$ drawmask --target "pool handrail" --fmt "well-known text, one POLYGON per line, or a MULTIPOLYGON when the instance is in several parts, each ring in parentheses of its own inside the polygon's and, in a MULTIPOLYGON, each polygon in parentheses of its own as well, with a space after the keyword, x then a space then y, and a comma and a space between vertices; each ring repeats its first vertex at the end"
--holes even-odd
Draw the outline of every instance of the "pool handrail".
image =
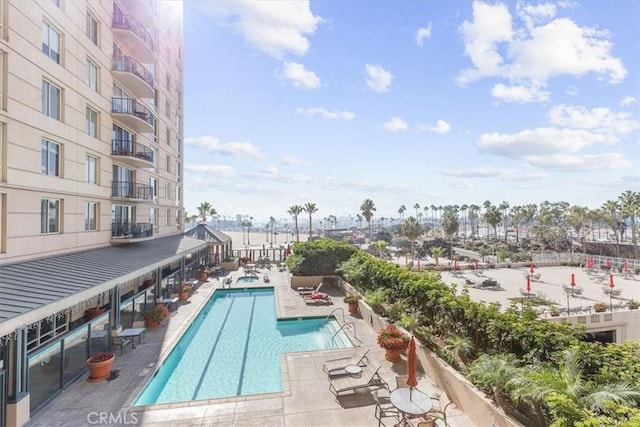
POLYGON ((342 312, 342 320, 343 324, 346 323, 345 312, 344 314, 344 309, 340 307, 333 309, 330 313, 326 318, 325 320, 328 320, 334 313, 338 311, 342 312))
POLYGON ((353 327, 354 334, 354 338, 359 341, 357 337, 356 328, 356 326, 354 322, 345 322, 333 335, 331 339, 331 346, 333 349, 334 341, 335 337, 339 334, 340 331, 349 325, 352 325, 353 327))

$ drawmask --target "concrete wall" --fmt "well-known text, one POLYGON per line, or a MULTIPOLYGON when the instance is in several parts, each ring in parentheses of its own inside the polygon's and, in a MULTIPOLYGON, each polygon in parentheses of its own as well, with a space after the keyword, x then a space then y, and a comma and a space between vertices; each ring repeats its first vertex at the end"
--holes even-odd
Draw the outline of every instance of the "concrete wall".
POLYGON ((336 283, 338 287, 342 286, 342 277, 335 275, 320 275, 316 276, 292 276, 290 283, 291 288, 295 290, 300 287, 309 287, 316 286, 323 281, 323 286, 332 286, 331 280, 327 281, 327 278, 332 279, 336 283))

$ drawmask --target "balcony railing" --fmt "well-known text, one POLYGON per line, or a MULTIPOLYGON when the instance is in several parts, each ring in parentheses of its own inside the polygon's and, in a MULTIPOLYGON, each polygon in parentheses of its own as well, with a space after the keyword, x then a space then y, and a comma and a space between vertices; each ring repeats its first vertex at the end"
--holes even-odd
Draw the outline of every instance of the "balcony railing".
POLYGON ((112 139, 112 155, 135 157, 146 161, 152 164, 154 163, 154 151, 150 148, 133 141, 125 139, 112 139))
POLYGON ((155 118, 151 110, 150 110, 142 104, 133 99, 125 97, 112 97, 112 113, 125 114, 135 116, 144 121, 152 127, 155 128, 155 118))
POLYGON ((134 59, 128 56, 121 56, 113 59, 112 67, 113 71, 127 72, 131 73, 135 75, 146 82, 149 86, 154 87, 154 77, 152 73, 146 68, 134 59))
POLYGON ((126 181, 112 181, 112 197, 145 200, 153 200, 154 195, 152 186, 126 181))
POLYGON ((153 51, 155 51, 153 37, 149 31, 132 17, 124 13, 114 4, 112 24, 112 28, 129 31, 134 34, 148 46, 153 51))
POLYGON ((112 223, 112 227, 111 236, 112 239, 126 239, 149 238, 153 236, 153 223, 112 223))

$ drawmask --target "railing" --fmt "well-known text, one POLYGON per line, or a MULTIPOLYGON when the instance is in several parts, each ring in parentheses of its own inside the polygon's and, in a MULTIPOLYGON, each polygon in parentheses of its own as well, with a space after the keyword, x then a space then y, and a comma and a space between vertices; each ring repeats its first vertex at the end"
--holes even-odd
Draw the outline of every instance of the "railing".
POLYGON ((112 197, 127 198, 146 200, 153 200, 153 187, 148 185, 127 181, 112 181, 112 197))
POLYGON ((113 59, 112 67, 113 71, 129 72, 137 76, 143 80, 152 87, 154 87, 154 78, 153 74, 142 65, 134 59, 128 56, 121 56, 113 59))
POLYGON ((342 322, 343 324, 347 322, 346 321, 344 310, 343 308, 338 307, 331 311, 330 314, 326 316, 325 320, 327 320, 331 317, 332 317, 334 313, 339 311, 342 312, 342 322))
POLYGON ((148 147, 130 140, 126 139, 112 139, 112 155, 118 155, 127 156, 140 158, 145 160, 151 163, 154 163, 154 151, 148 147))
POLYGON ((336 337, 343 329, 347 329, 347 327, 353 327, 354 337, 357 340, 356 326, 354 322, 345 322, 333 335, 331 339, 331 347, 332 349, 334 345, 334 341, 336 337))
POLYGON ((112 28, 130 31, 140 38, 152 51, 155 51, 153 38, 150 32, 145 27, 140 24, 132 17, 124 13, 114 4, 112 24, 112 28))
POLYGON ((153 127, 155 128, 155 118, 152 111, 140 103, 133 99, 125 97, 112 97, 112 111, 113 113, 133 115, 143 120, 153 127))
POLYGON ((130 239, 152 237, 153 235, 153 224, 149 223, 112 223, 111 239, 130 239))

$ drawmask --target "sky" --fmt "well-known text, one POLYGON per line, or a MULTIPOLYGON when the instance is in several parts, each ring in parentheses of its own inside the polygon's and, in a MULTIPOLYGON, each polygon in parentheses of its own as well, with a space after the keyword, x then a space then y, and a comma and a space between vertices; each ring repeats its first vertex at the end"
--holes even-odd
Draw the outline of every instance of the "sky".
POLYGON ((184 206, 191 215, 206 200, 224 217, 252 216, 254 223, 273 217, 284 222, 292 205, 317 204, 316 217, 357 215, 364 199, 371 199, 377 208, 374 217, 399 217, 398 210, 403 204, 411 215, 414 206, 481 204, 486 200, 514 205, 563 201, 595 209, 626 190, 640 191, 640 1, 624 0, 536 2, 514 1, 276 1, 184 1, 185 163, 184 206))

